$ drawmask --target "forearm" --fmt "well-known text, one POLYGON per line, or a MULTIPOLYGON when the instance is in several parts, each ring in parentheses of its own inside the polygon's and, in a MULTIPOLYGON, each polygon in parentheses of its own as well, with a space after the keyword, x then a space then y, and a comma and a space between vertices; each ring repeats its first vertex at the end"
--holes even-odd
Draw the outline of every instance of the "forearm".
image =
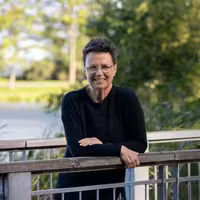
POLYGON ((147 147, 147 142, 137 142, 139 141, 135 142, 137 141, 134 141, 130 142, 122 142, 121 145, 123 145, 129 149, 135 151, 139 153, 144 153, 147 147))
POLYGON ((68 142, 69 148, 72 154, 77 157, 88 156, 118 156, 119 158, 121 149, 121 144, 95 144, 91 146, 81 146, 77 143, 76 145, 69 142, 69 144, 68 142))

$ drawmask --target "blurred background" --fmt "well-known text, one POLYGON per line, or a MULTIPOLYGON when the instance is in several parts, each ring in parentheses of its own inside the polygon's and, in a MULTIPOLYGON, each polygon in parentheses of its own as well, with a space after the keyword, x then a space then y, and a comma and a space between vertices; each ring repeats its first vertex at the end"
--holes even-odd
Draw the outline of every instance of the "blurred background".
POLYGON ((0 0, 0 134, 0 139, 22 139, 56 137, 63 135, 63 130, 60 118, 60 102, 63 94, 88 84, 84 78, 82 58, 82 50, 85 44, 94 36, 103 36, 111 39, 119 50, 118 71, 114 82, 116 85, 128 87, 134 89, 138 96, 144 109, 147 131, 194 129, 200 129, 200 17, 200 0, 194 0, 63 0, 0 0))

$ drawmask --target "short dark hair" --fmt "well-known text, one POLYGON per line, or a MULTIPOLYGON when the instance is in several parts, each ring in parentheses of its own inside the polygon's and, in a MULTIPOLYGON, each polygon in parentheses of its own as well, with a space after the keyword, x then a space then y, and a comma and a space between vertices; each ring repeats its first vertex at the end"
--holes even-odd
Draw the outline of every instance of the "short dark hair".
POLYGON ((110 40, 106 38, 94 38, 92 39, 87 43, 82 52, 83 52, 83 62, 85 67, 85 65, 86 57, 88 53, 93 52, 106 52, 110 53, 111 57, 112 55, 112 60, 114 64, 116 64, 117 58, 119 54, 117 49, 116 48, 110 40))

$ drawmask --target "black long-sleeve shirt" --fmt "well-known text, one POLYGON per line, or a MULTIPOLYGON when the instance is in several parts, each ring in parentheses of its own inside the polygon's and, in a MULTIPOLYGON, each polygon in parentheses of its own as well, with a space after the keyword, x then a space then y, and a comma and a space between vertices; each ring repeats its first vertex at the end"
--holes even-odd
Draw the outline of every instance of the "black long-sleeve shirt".
MULTIPOLYGON (((123 145, 132 150, 141 153, 146 151, 147 143, 144 118, 142 109, 138 100, 135 94, 132 90, 115 86, 113 85, 112 89, 105 99, 100 103, 95 103, 88 95, 86 88, 71 92, 64 96, 62 102, 62 119, 65 131, 67 142, 67 149, 65 157, 99 156, 120 156, 121 146, 123 145), (78 141, 84 138, 88 138, 89 137, 95 137, 102 141, 103 144, 97 144, 84 147, 79 145, 78 141)), ((119 182, 124 182, 124 170, 113 170, 113 171, 89 172, 85 172, 80 175, 76 173, 67 176, 63 182, 67 182, 66 186, 73 186, 119 182)), ((64 183, 60 184, 64 186, 64 183)))
POLYGON ((141 153, 145 151, 147 145, 144 118, 142 109, 136 96, 130 89, 127 89, 113 86, 107 97, 100 103, 95 103, 87 94, 86 88, 66 94, 63 99, 62 104, 62 119, 64 126, 68 146, 67 149, 66 157, 81 156, 120 156, 121 145, 123 145, 130 149, 141 153), (78 141, 88 137, 96 137, 104 143, 83 147, 79 145, 78 141))

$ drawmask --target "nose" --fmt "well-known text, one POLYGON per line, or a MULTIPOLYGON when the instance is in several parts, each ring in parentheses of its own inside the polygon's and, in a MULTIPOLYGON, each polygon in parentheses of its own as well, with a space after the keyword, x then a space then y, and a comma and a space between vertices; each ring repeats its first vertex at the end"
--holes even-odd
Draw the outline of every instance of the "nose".
POLYGON ((96 75, 101 76, 99 75, 104 75, 104 74, 101 67, 98 67, 96 74, 96 75))

